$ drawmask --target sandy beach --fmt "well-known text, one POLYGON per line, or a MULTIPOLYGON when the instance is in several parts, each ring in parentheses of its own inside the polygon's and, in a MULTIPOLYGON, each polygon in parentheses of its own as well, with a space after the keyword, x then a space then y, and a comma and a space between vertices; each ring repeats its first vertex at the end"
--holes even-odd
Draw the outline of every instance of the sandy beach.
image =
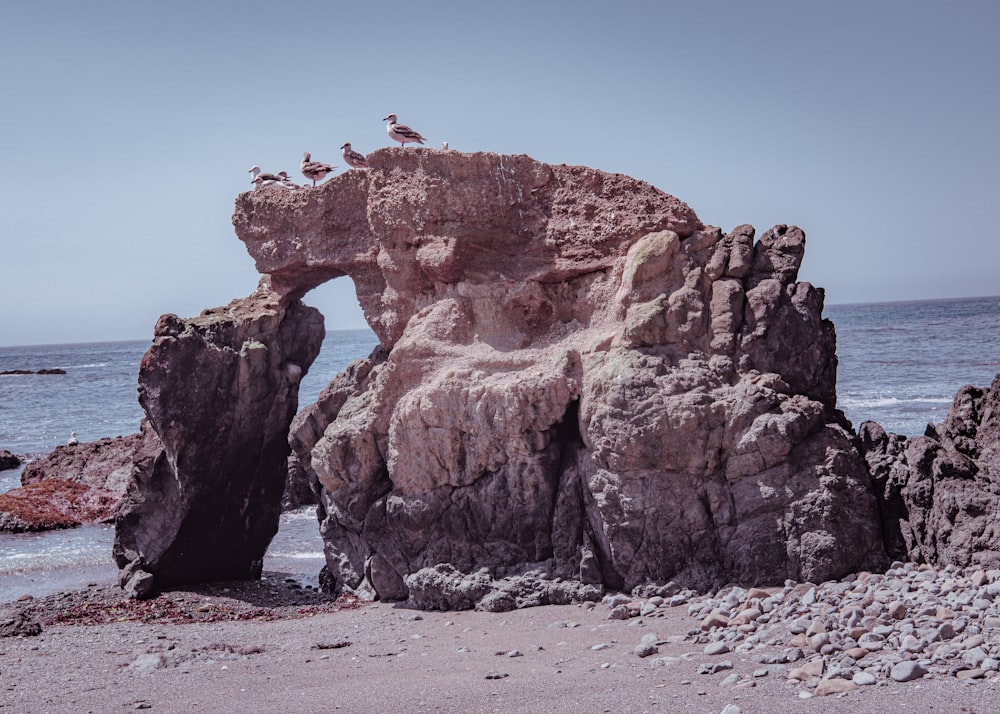
POLYGON ((335 600, 274 573, 259 583, 224 583, 172 591, 146 602, 127 601, 112 584, 95 584, 83 589, 15 603, 44 625, 40 636, 0 638, 0 712, 212 711, 217 712, 727 712, 962 712, 981 714, 998 711, 998 684, 985 678, 966 682, 938 673, 907 683, 882 682, 839 695, 816 697, 808 686, 788 678, 789 665, 765 665, 743 652, 709 656, 691 637, 699 625, 684 606, 657 609, 655 616, 612 621, 608 603, 548 606, 506 612, 420 612, 395 605, 344 598, 335 600), (642 641, 655 642, 656 654, 640 657, 635 649, 642 641))

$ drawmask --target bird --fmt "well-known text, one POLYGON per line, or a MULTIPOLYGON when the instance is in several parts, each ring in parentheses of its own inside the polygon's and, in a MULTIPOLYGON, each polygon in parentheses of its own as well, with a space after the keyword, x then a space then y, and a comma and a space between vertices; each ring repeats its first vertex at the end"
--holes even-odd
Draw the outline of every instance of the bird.
POLYGON ((321 162, 311 160, 311 154, 305 151, 301 165, 301 171, 306 178, 312 181, 314 188, 317 180, 322 180, 330 173, 335 170, 335 167, 321 162))
POLYGON ((73 446, 78 445, 79 442, 77 436, 77 432, 73 431, 70 436, 67 442, 67 446, 73 446))
POLYGON ((278 176, 271 173, 262 173, 260 167, 254 164, 249 170, 252 176, 251 183, 255 183, 256 179, 259 177, 266 181, 274 181, 278 180, 278 176))
POLYGON ((343 144, 341 148, 343 157, 346 163, 347 163, 354 168, 368 168, 366 157, 362 154, 356 151, 352 150, 350 142, 343 144))
POLYGON ((449 145, 447 141, 443 141, 441 146, 442 150, 447 150, 449 149, 449 145))
POLYGON ((397 114, 390 114, 382 120, 388 121, 387 128, 387 133, 389 137, 395 141, 399 141, 405 148, 405 143, 414 142, 421 144, 426 140, 418 132, 407 126, 397 123, 397 114))
POLYGON ((278 182, 282 187, 292 189, 296 189, 301 187, 294 182, 290 180, 288 173, 285 171, 280 171, 277 175, 278 182))

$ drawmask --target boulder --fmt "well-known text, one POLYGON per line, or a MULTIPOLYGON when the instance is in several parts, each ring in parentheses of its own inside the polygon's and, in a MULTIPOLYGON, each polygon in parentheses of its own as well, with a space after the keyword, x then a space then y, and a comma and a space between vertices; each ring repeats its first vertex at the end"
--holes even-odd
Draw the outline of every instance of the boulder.
POLYGON ((878 492, 888 554, 893 558, 937 565, 1000 567, 1000 529, 997 525, 997 504, 1000 500, 1000 377, 999 373, 988 389, 966 386, 959 390, 943 423, 928 426, 924 436, 908 438, 887 432, 875 422, 864 422, 859 429, 859 442, 878 492))
POLYGON ((21 459, 14 454, 6 450, 0 450, 0 471, 15 469, 21 465, 21 459))
POLYGON ((410 598, 426 607, 466 607, 492 596, 501 610, 518 599, 490 584, 534 570, 580 585, 630 590, 651 582, 705 588, 728 582, 768 585, 790 578, 818 582, 885 565, 875 495, 849 425, 836 408, 834 326, 822 317, 823 291, 796 279, 806 237, 798 227, 777 225, 754 242, 755 229, 743 225, 729 233, 703 223, 687 204, 641 181, 588 168, 546 165, 527 157, 392 148, 369 154, 370 170, 346 172, 313 189, 252 191, 238 197, 233 220, 238 235, 281 299, 295 300, 323 282, 347 274, 381 346, 368 358, 351 365, 296 422, 289 439, 300 462, 319 484, 327 567, 336 587, 372 590, 386 599, 410 598))
MULTIPOLYGON (((252 295, 186 320, 167 314, 157 322, 153 343, 140 364, 139 401, 146 415, 131 477, 117 520, 114 554, 118 566, 130 574, 141 571, 153 576, 157 588, 179 583, 259 577, 263 555, 277 529, 288 455, 288 427, 298 407, 298 385, 318 353, 324 335, 323 316, 296 299, 274 293, 265 277, 252 295)), ((139 593, 145 597, 151 590, 150 581, 142 575, 139 593)))

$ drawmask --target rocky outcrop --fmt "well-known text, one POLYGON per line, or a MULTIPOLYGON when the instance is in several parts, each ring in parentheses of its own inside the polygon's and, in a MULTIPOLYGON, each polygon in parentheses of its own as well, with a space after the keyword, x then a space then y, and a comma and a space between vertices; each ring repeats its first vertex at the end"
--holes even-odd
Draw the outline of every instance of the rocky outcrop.
POLYGON ((952 565, 1000 568, 1000 533, 996 517, 1000 510, 1000 374, 988 389, 967 386, 960 389, 944 422, 936 426, 929 426, 924 436, 909 439, 890 433, 874 422, 864 422, 859 429, 861 447, 879 494, 887 549, 892 557, 939 566, 952 565))
POLYGON ((132 468, 134 454, 141 438, 138 434, 111 438, 105 438, 92 442, 82 442, 74 445, 58 446, 48 455, 27 464, 21 475, 21 482, 25 485, 47 479, 55 478, 73 481, 89 487, 123 494, 127 487, 132 468))
POLYGON ((137 434, 66 446, 59 446, 47 456, 28 463, 21 474, 22 486, 0 495, 0 531, 18 532, 70 528, 86 523, 109 521, 113 518, 130 479, 134 453, 140 437, 137 434))
POLYGON ((312 190, 258 190, 238 197, 234 219, 237 233, 276 292, 291 301, 328 279, 348 275, 382 346, 339 376, 299 418, 290 439, 302 464, 322 487, 322 528, 329 571, 338 587, 371 588, 381 598, 470 606, 493 600, 518 603, 504 579, 530 571, 536 583, 571 581, 583 587, 625 589, 671 580, 698 588, 727 581, 767 585, 789 579, 820 581, 885 564, 875 498, 847 422, 835 409, 835 336, 832 324, 822 319, 823 292, 796 279, 806 240, 799 228, 777 225, 754 242, 754 228, 744 225, 729 233, 704 225, 688 205, 642 182, 586 168, 544 165, 525 156, 387 149, 369 155, 369 171, 349 171, 312 190))
POLYGON ((101 488, 92 488, 76 481, 53 478, 33 482, 11 489, 0 495, 0 532, 26 532, 73 528, 85 523, 106 522, 113 518, 119 502, 120 494, 101 488))
POLYGON ((14 454, 6 450, 0 450, 0 471, 15 469, 21 465, 21 459, 14 454))
POLYGON ((116 522, 115 560, 123 571, 123 582, 130 590, 144 594, 173 583, 258 577, 265 549, 277 530, 288 455, 288 426, 297 410, 299 383, 318 353, 324 334, 322 315, 294 299, 282 299, 264 278, 254 294, 187 320, 166 314, 157 322, 153 343, 140 364, 139 401, 146 414, 132 477, 116 522))

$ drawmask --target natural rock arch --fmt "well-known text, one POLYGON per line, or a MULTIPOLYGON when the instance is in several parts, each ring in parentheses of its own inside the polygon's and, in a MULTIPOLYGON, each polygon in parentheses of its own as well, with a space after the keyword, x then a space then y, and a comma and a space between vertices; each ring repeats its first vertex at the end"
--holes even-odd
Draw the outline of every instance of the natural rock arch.
MULTIPOLYGON (((382 343, 371 356, 348 367, 296 420, 289 439, 301 462, 322 485, 327 566, 337 587, 366 588, 385 599, 409 599, 423 607, 505 607, 559 601, 670 580, 699 587, 728 580, 768 584, 789 578, 823 580, 884 563, 874 495, 845 419, 835 409, 835 340, 832 324, 822 319, 823 291, 796 280, 806 241, 801 229, 777 225, 754 243, 754 229, 744 225, 727 234, 703 223, 685 203, 635 179, 579 167, 545 165, 526 157, 389 148, 370 155, 368 171, 349 171, 312 190, 259 190, 239 196, 233 221, 284 316, 308 322, 297 299, 332 276, 350 275, 367 319, 382 343)), ((150 562, 120 534, 122 562, 150 562)), ((121 520, 140 533, 142 517, 121 520)))

